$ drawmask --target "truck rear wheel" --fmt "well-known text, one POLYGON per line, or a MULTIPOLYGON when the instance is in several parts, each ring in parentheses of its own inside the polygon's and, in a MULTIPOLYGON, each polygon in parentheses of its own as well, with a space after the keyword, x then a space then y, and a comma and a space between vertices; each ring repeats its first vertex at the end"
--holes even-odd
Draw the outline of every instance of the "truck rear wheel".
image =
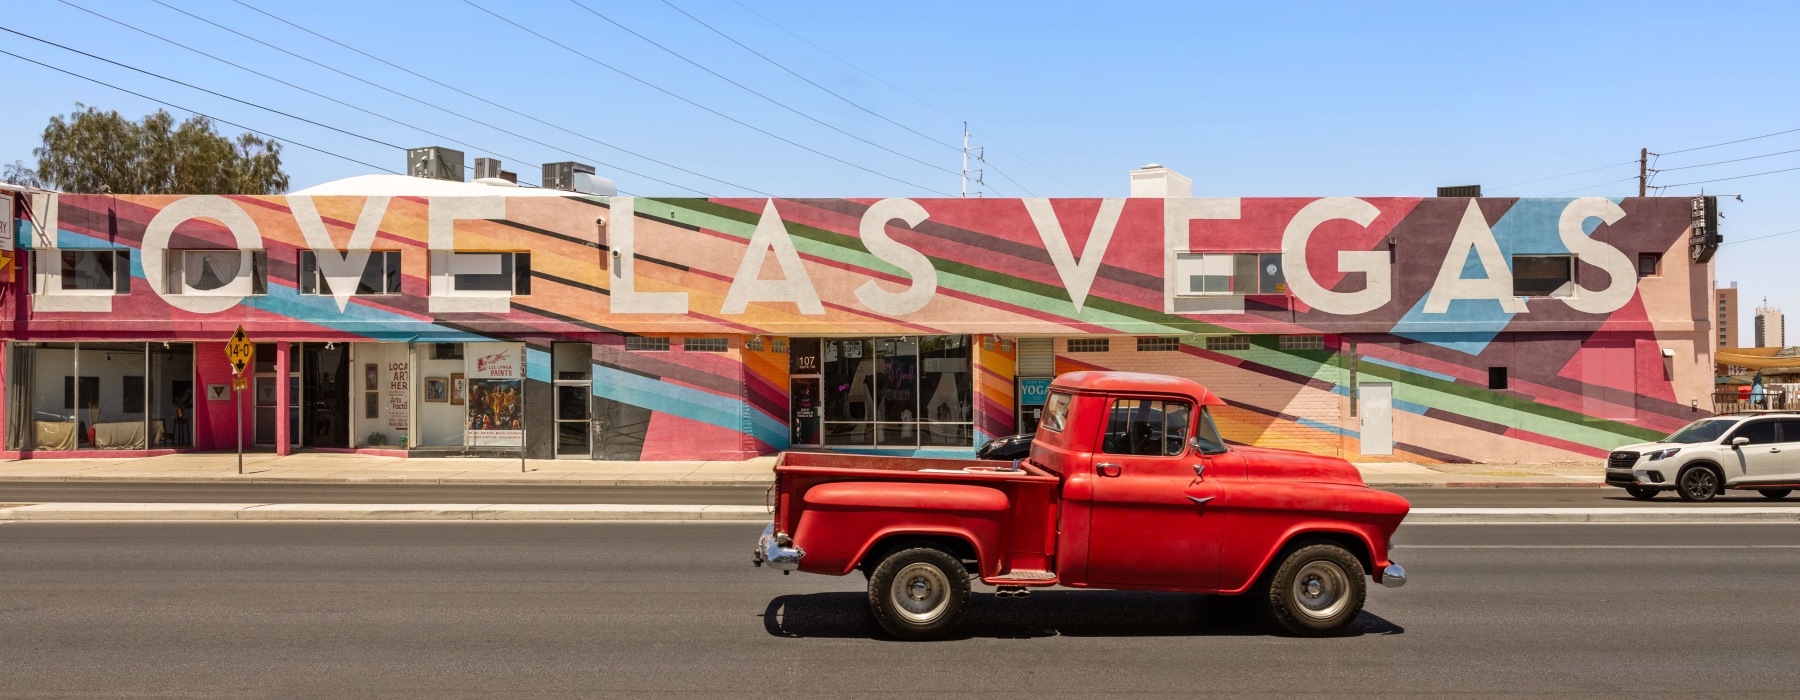
POLYGON ((1301 547, 1287 554, 1260 591, 1272 619, 1283 628, 1296 635, 1311 637, 1333 636, 1341 633, 1351 625, 1362 610, 1366 597, 1367 574, 1355 556, 1336 544, 1320 543, 1301 547))
POLYGON ((969 576, 962 562, 945 551, 930 547, 915 547, 896 551, 884 559, 872 572, 868 590, 871 611, 879 624, 896 637, 907 640, 937 639, 949 635, 960 622, 970 596, 969 576))

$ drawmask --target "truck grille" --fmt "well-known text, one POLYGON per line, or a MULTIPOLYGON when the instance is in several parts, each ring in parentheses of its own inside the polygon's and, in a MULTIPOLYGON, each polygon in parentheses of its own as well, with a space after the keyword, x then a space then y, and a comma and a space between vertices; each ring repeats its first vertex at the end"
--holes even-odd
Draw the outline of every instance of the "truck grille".
POLYGON ((1606 465, 1608 469, 1623 470, 1629 470, 1634 466, 1640 455, 1636 452, 1628 451, 1616 451, 1610 453, 1606 465))

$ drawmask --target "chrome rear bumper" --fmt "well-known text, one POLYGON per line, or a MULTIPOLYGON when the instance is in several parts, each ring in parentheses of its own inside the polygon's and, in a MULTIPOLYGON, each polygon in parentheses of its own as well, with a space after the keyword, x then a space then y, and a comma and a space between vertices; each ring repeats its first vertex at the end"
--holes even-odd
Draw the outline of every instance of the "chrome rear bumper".
POLYGON ((763 531, 753 554, 753 564, 758 567, 766 563, 772 568, 786 572, 796 570, 804 554, 804 550, 794 545, 787 535, 776 532, 775 526, 772 522, 763 531))
POLYGON ((1391 564, 1383 568, 1381 581, 1382 585, 1389 588, 1398 588, 1404 586, 1407 580, 1406 573, 1403 567, 1397 564, 1391 564))

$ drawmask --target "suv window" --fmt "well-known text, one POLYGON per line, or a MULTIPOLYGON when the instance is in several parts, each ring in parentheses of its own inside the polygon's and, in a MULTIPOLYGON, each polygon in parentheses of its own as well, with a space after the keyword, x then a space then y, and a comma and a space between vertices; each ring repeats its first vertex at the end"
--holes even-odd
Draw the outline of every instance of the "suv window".
POLYGON ((1142 399, 1118 399, 1113 403, 1101 449, 1104 453, 1155 456, 1173 456, 1182 454, 1185 449, 1192 409, 1187 403, 1142 399))
POLYGON ((1717 439, 1731 427, 1739 421, 1734 418, 1722 418, 1696 421, 1664 439, 1663 442, 1688 444, 1709 443, 1717 439))
POLYGON ((1777 442, 1775 421, 1769 420, 1748 422, 1740 427, 1725 441, 1728 445, 1740 437, 1748 438, 1751 445, 1773 444, 1777 442))
POLYGON ((1775 421, 1780 427, 1780 441, 1789 443, 1800 442, 1800 419, 1792 418, 1788 418, 1775 421))

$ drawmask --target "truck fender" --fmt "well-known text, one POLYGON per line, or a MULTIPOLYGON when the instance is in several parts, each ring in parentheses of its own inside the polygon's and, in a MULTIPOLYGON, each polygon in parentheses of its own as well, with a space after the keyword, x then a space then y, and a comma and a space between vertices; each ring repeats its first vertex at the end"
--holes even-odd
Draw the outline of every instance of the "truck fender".
POLYGON ((1220 593, 1227 594, 1243 593, 1251 588, 1269 571, 1270 567, 1278 565, 1278 558, 1290 550, 1296 541, 1311 539, 1334 541, 1344 545, 1364 566, 1367 574, 1375 574, 1388 563, 1385 544, 1379 545, 1371 540, 1366 532, 1338 523, 1325 523, 1313 522, 1293 526, 1278 540, 1279 544, 1263 555, 1261 563, 1247 580, 1228 590, 1222 588, 1220 593))

